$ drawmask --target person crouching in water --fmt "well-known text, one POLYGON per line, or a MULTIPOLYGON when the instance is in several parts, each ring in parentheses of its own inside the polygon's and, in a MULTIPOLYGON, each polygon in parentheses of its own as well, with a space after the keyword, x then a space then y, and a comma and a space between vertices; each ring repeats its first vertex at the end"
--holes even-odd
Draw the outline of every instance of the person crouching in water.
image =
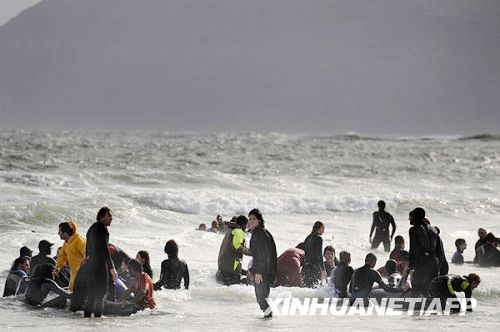
POLYGON ((3 297, 15 295, 24 293, 26 286, 29 272, 30 268, 30 262, 28 257, 18 257, 14 262, 12 267, 11 267, 9 275, 6 280, 4 290, 3 297))
POLYGON ((305 253, 301 248, 302 243, 295 248, 290 248, 286 250, 279 256, 277 260, 276 281, 276 286, 293 287, 301 287, 303 282, 302 277, 301 270, 305 253))
POLYGON ((44 263, 39 265, 34 274, 30 279, 26 294, 26 299, 29 304, 36 306, 41 305, 51 291, 60 296, 42 305, 47 307, 64 308, 66 304, 66 300, 70 298, 70 294, 63 289, 54 281, 55 275, 55 266, 49 263, 44 263))
MULTIPOLYGON (((472 291, 477 288, 481 281, 479 275, 472 273, 467 276, 449 275, 444 275, 433 279, 430 286, 430 293, 433 298, 440 298, 441 305, 443 311, 446 307, 447 299, 457 299, 456 292, 464 292, 466 300, 469 300, 472 296, 472 291)), ((453 308, 451 312, 454 313, 460 312, 460 308, 453 308)), ((472 309, 468 306, 467 311, 471 313, 472 309)))
POLYGON ((178 259, 178 247, 177 243, 173 240, 169 240, 166 244, 164 250, 167 255, 168 255, 168 259, 163 261, 161 265, 161 270, 160 279, 154 285, 154 290, 159 290, 163 287, 167 289, 177 289, 181 288, 181 282, 183 278, 185 290, 189 288, 189 282, 190 280, 188 267, 184 260, 178 259))
POLYGON ((131 260, 128 265, 129 271, 131 278, 131 285, 129 289, 124 293, 120 300, 122 303, 126 303, 126 299, 133 293, 134 294, 133 299, 130 301, 133 302, 142 310, 147 309, 145 308, 153 309, 157 306, 153 296, 153 287, 154 289, 153 281, 147 273, 143 272, 143 268, 141 264, 135 260, 131 260))
POLYGON ((348 286, 351 280, 354 270, 349 264, 351 263, 351 257, 350 253, 345 251, 341 251, 339 255, 340 261, 336 268, 332 272, 330 278, 330 284, 334 287, 336 298, 349 298, 348 286))
POLYGON ((230 231, 226 233, 220 247, 218 259, 218 271, 216 275, 217 281, 227 286, 234 284, 239 284, 241 281, 242 269, 241 262, 243 254, 250 255, 250 250, 245 245, 245 234, 244 230, 247 226, 248 220, 244 215, 239 215, 234 223, 230 221, 229 225, 230 231))

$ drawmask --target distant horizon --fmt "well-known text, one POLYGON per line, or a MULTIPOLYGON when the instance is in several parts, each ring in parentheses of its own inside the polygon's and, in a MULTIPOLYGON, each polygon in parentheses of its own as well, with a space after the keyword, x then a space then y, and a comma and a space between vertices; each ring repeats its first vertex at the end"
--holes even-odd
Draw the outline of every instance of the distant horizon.
POLYGON ((298 136, 335 137, 354 137, 358 137, 362 139, 368 139, 373 138, 378 139, 382 138, 415 139, 492 139, 496 140, 500 138, 500 131, 496 132, 458 133, 432 133, 424 134, 372 133, 366 133, 353 131, 339 132, 300 132, 270 131, 182 131, 154 129, 137 129, 115 128, 47 128, 42 127, 36 128, 4 128, 0 127, 0 132, 44 132, 49 133, 72 132, 93 133, 97 132, 108 133, 135 133, 177 135, 275 135, 298 136))

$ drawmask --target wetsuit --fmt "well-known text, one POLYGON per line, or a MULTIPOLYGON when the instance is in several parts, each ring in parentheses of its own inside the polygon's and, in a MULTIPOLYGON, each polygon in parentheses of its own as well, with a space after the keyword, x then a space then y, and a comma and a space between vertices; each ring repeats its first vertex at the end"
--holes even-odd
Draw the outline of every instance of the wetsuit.
POLYGON ((392 252, 390 254, 389 259, 393 259, 397 262, 400 262, 401 260, 401 252, 403 249, 403 247, 398 245, 396 245, 392 252))
POLYGON ((82 268, 86 278, 87 297, 85 305, 85 317, 89 317, 93 312, 95 317, 101 317, 103 310, 103 304, 104 296, 108 287, 110 270, 115 268, 108 249, 109 233, 106 226, 101 222, 95 222, 89 229, 86 236, 86 259, 82 268))
POLYGON ((262 311, 267 315, 269 306, 266 300, 269 296, 271 286, 275 281, 277 266, 277 259, 276 246, 273 238, 270 232, 264 228, 261 223, 252 230, 252 236, 250 242, 250 250, 253 257, 253 262, 250 270, 254 275, 258 274, 262 274, 262 282, 259 284, 255 284, 255 293, 257 301, 262 311))
POLYGON ((30 279, 26 293, 26 300, 33 306, 41 305, 51 291, 59 295, 59 297, 48 302, 43 306, 54 307, 64 307, 66 303, 66 300, 70 298, 70 294, 63 289, 51 278, 54 267, 49 264, 42 264, 32 277, 30 279))
POLYGON ((372 268, 367 264, 355 270, 352 276, 350 288, 351 292, 351 303, 357 298, 365 298, 365 305, 369 304, 368 303, 368 298, 373 286, 375 282, 382 288, 387 292, 392 293, 398 293, 402 291, 397 288, 393 288, 384 283, 381 276, 377 271, 372 268))
POLYGON ((476 252, 477 262, 482 267, 491 267, 495 266, 496 267, 500 266, 500 252, 494 245, 490 243, 486 243, 478 248, 476 252))
POLYGON ((6 280, 4 290, 3 297, 15 295, 24 293, 26 288, 26 281, 25 281, 28 277, 27 273, 21 269, 14 269, 10 271, 9 275, 6 280))
POLYGON ((226 285, 239 284, 240 282, 242 271, 241 262, 243 254, 249 254, 248 250, 245 246, 245 233, 240 227, 232 227, 231 231, 226 233, 220 247, 218 258, 218 271, 216 277, 219 282, 226 285))
POLYGON ((280 255, 277 260, 276 283, 277 286, 295 287, 300 287, 302 284, 301 268, 305 253, 302 249, 296 248, 290 248, 280 255))
POLYGON ((373 239, 371 244, 371 248, 374 249, 378 248, 381 242, 383 242, 385 252, 390 252, 390 245, 391 239, 394 234, 396 230, 396 225, 394 219, 391 214, 385 211, 377 211, 373 213, 373 217, 372 224, 370 232, 370 239, 375 229, 375 235, 373 239), (392 231, 391 236, 389 236, 389 225, 392 225, 392 231))
POLYGON ((452 258, 451 263, 456 264, 464 264, 464 259, 462 254, 463 253, 457 250, 454 254, 452 258))
POLYGON ((168 259, 163 261, 161 265, 161 269, 160 280, 154 284, 154 289, 157 290, 161 289, 163 287, 167 289, 177 289, 181 288, 181 282, 183 278, 184 284, 185 289, 188 289, 190 280, 188 267, 185 261, 181 260, 177 257, 169 257, 168 259))
MULTIPOLYGON (((432 280, 430 287, 430 293, 433 298, 440 298, 441 304, 443 311, 446 306, 446 299, 450 298, 457 299, 455 292, 464 292, 465 298, 470 299, 472 295, 472 290, 470 282, 466 276, 450 275, 444 275, 436 278, 432 280)), ((468 307, 467 311, 472 311, 472 309, 468 307)), ((455 311, 459 311, 461 309, 452 309, 455 311)))
POLYGON ((153 274, 152 270, 150 266, 146 266, 144 265, 142 266, 143 268, 143 272, 144 272, 149 275, 150 278, 153 278, 153 274))
POLYGON ((478 258, 477 252, 478 248, 487 243, 484 237, 482 240, 480 237, 475 244, 475 250, 476 254, 473 261, 474 263, 478 263, 479 256, 478 258))
POLYGON ((432 280, 439 275, 442 261, 443 263, 444 252, 442 252, 442 243, 439 236, 439 229, 428 224, 424 221, 416 224, 409 229, 410 247, 409 254, 410 268, 415 269, 412 280, 413 292, 415 296, 428 296, 428 288, 432 280))
POLYGON ((322 237, 316 234, 312 233, 303 241, 303 248, 305 252, 304 263, 302 270, 304 281, 304 285, 307 287, 314 287, 321 279, 321 271, 326 269, 325 267, 322 254, 323 250, 323 242, 322 237))
POLYGON ((351 281, 352 276, 354 272, 353 268, 346 264, 341 262, 337 266, 332 272, 330 281, 331 280, 335 288, 335 293, 338 298, 345 298, 349 297, 348 291, 348 286, 351 281))

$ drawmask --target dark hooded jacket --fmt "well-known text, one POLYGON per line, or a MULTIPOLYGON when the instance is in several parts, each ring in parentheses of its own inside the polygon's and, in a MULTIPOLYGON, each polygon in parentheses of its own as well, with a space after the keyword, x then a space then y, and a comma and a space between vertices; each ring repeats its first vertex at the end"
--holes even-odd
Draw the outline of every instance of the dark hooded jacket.
POLYGON ((264 281, 273 284, 275 279, 277 267, 277 254, 275 242, 270 232, 260 223, 252 232, 250 243, 250 251, 253 257, 252 266, 250 270, 253 274, 261 274, 264 281))

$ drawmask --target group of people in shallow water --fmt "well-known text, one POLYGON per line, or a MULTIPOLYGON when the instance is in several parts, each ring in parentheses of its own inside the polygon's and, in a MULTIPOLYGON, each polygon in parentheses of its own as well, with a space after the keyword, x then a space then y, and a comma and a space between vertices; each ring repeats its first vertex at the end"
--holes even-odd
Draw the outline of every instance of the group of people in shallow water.
MULTIPOLYGON (((251 210, 247 216, 242 215, 233 217, 230 222, 224 222, 219 214, 209 230, 201 225, 198 230, 222 233, 223 237, 217 260, 218 268, 215 278, 222 285, 253 284, 257 301, 265 317, 272 317, 272 312, 266 300, 269 296, 271 287, 279 286, 314 287, 324 284, 337 298, 349 298, 351 302, 361 297, 367 302, 369 297, 386 297, 396 294, 401 297, 432 297, 441 299, 444 307, 446 298, 456 298, 455 292, 464 292, 468 299, 481 280, 475 272, 466 276, 448 275, 448 266, 439 229, 431 224, 422 208, 416 208, 409 213, 411 227, 409 231, 410 248, 406 252, 404 236, 399 235, 394 238, 395 246, 384 265, 376 270, 377 258, 372 252, 366 255, 364 265, 356 270, 351 267, 351 253, 342 250, 337 257, 335 249, 329 245, 323 248, 322 236, 326 225, 320 221, 315 222, 309 235, 295 247, 287 249, 278 258, 273 237, 267 229, 261 212, 257 209, 251 210), (242 269, 242 255, 252 256, 248 269, 242 269), (252 236, 247 246, 247 230, 252 236), (373 283, 378 283, 380 289, 374 290, 373 283)), ((157 282, 153 284, 153 274, 148 251, 140 250, 134 260, 117 246, 109 242, 108 228, 112 221, 112 211, 104 206, 98 212, 95 223, 89 228, 85 238, 80 235, 74 221, 64 222, 59 225, 58 234, 64 242, 55 257, 51 256, 53 243, 43 239, 39 244, 39 254, 33 257, 30 248, 21 247, 20 256, 14 262, 5 284, 4 296, 24 294, 28 303, 35 306, 55 307, 64 308, 70 301, 70 311, 84 310, 84 317, 107 315, 129 315, 145 308, 156 308, 153 290, 168 289, 179 289, 183 280, 185 289, 189 289, 189 272, 187 264, 178 257, 179 247, 173 239, 166 243, 164 250, 169 257, 161 263, 161 274, 157 282)), ((373 250, 383 243, 385 251, 389 252, 396 229, 394 218, 385 209, 385 202, 378 201, 378 211, 374 212, 369 238, 373 250), (389 236, 390 225, 393 230, 389 236)), ((479 228, 474 262, 482 266, 500 266, 500 255, 497 237, 479 228)), ((466 247, 464 239, 456 239, 457 250, 451 263, 464 264, 462 253, 466 247)))
MULTIPOLYGON (((358 298, 363 298, 366 304, 369 297, 427 297, 440 298, 444 309, 447 298, 456 298, 456 292, 463 292, 467 298, 471 297, 472 292, 480 283, 480 278, 475 272, 465 276, 448 275, 449 266, 445 256, 444 248, 439 229, 431 224, 423 208, 417 207, 409 213, 410 227, 409 233, 410 247, 406 252, 404 236, 399 235, 394 238, 395 246, 384 265, 376 270, 377 258, 373 253, 368 253, 365 258, 365 264, 356 270, 351 267, 351 254, 347 251, 341 251, 337 259, 335 249, 330 245, 323 247, 322 236, 325 230, 325 224, 320 221, 315 222, 309 235, 295 247, 287 249, 277 258, 275 254, 276 249, 272 236, 264 227, 262 216, 258 210, 251 210, 248 220, 245 216, 235 217, 229 222, 219 251, 218 262, 217 281, 225 285, 244 283, 255 284, 257 300, 266 317, 272 316, 270 308, 262 297, 268 293, 269 286, 314 287, 324 284, 333 292, 333 296, 339 298, 349 298, 351 303, 358 298), (241 265, 243 255, 253 256, 247 271, 241 265), (251 232, 250 247, 246 248, 245 237, 245 228, 251 232), (263 279, 259 276, 259 284, 255 278, 255 274, 267 276, 263 279), (374 282, 380 286, 378 290, 373 289, 374 282), (257 220, 257 226, 251 224, 250 220, 257 220), (264 280, 264 286, 257 286, 264 280)), ((396 230, 396 224, 392 215, 385 210, 385 201, 378 201, 378 211, 374 212, 369 237, 371 248, 376 249, 382 242, 386 252, 390 252, 390 246, 396 230)), ((487 234, 482 227, 478 233, 480 238, 476 244, 476 262, 481 266, 500 266, 498 240, 492 233, 487 234)), ((465 248, 464 241, 456 240, 457 250, 452 260, 454 264, 464 263, 458 259, 465 248)))
POLYGON ((178 244, 172 239, 166 243, 164 250, 169 257, 161 263, 161 273, 157 282, 153 283, 153 275, 148 251, 140 250, 134 260, 117 246, 109 242, 108 228, 112 221, 112 211, 106 207, 99 209, 95 223, 89 229, 85 238, 80 235, 74 221, 59 223, 58 234, 64 242, 57 252, 55 257, 51 257, 53 244, 46 240, 39 241, 39 254, 32 257, 32 251, 26 247, 20 248, 20 257, 15 260, 6 281, 3 296, 25 294, 26 301, 33 306, 64 308, 70 301, 70 308, 73 312, 84 310, 84 317, 108 315, 129 315, 145 308, 155 309, 156 305, 153 291, 163 289, 179 289, 183 280, 186 290, 189 286, 189 272, 187 264, 178 257, 178 244))

